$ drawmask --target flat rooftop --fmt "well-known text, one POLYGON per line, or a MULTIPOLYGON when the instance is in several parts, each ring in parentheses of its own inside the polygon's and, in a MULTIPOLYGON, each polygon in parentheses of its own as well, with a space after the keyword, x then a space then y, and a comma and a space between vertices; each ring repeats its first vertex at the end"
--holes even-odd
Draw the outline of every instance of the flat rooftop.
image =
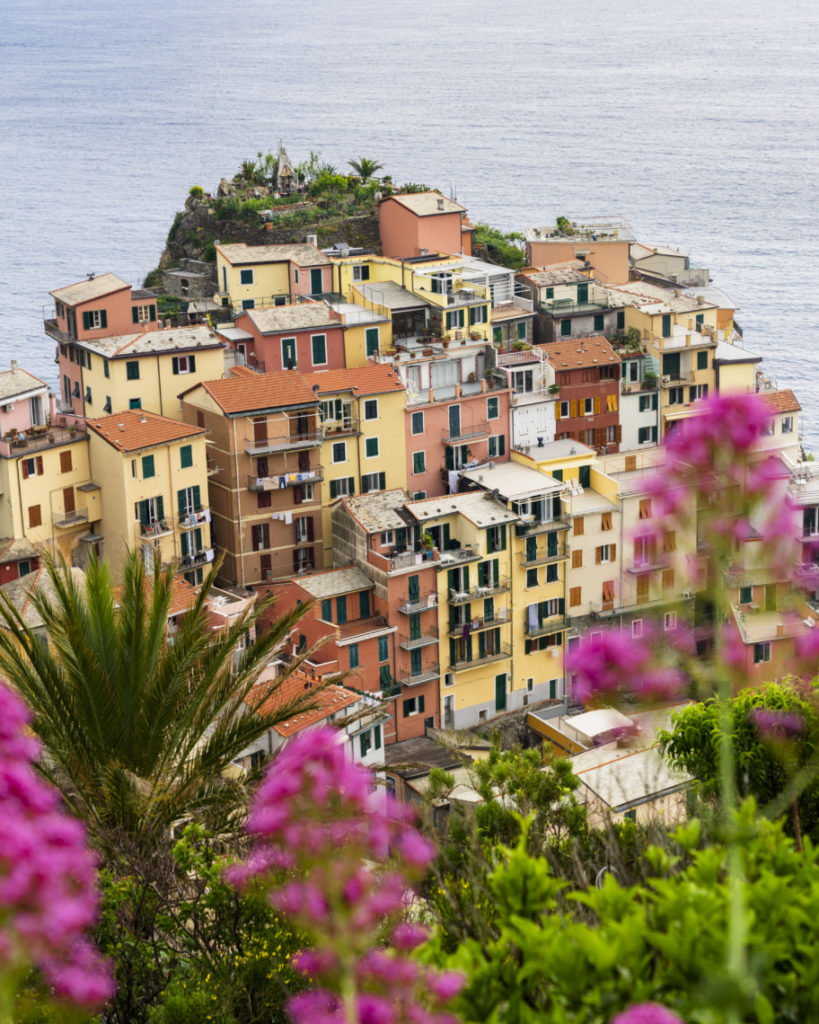
POLYGON ((562 492, 563 483, 538 470, 511 461, 460 473, 461 477, 481 486, 490 492, 496 489, 507 500, 522 500, 562 492))
POLYGON ((476 526, 482 528, 517 521, 519 517, 486 492, 468 492, 460 494, 447 495, 436 498, 408 502, 406 508, 419 522, 456 514, 462 515, 476 526))

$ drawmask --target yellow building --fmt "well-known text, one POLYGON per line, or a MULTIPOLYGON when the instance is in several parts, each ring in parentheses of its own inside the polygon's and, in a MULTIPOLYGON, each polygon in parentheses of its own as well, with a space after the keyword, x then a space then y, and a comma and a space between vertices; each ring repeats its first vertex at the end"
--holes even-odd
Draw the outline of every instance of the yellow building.
POLYGON ((513 682, 512 635, 512 561, 515 556, 511 530, 518 517, 490 494, 480 491, 406 503, 406 509, 440 552, 436 562, 440 681, 442 721, 445 727, 467 727, 491 718, 509 707, 513 682))
POLYGON ((148 330, 128 335, 73 342, 80 355, 81 381, 75 382, 75 396, 82 400, 82 415, 89 418, 131 409, 140 409, 174 419, 181 420, 179 393, 200 382, 222 376, 225 368, 224 344, 207 324, 194 326, 148 330))
POLYGON ((325 564, 332 564, 331 504, 340 497, 398 488, 405 489, 407 482, 406 459, 403 452, 405 428, 405 389, 397 374, 389 365, 370 365, 363 367, 304 374, 304 381, 319 400, 319 415, 323 439, 319 457, 324 479, 322 490, 322 531, 325 564))
POLYGON ((280 245, 251 245, 239 244, 216 245, 217 283, 216 301, 237 310, 258 308, 294 303, 298 296, 319 297, 332 291, 332 270, 329 258, 313 244, 303 243, 280 245))
POLYGON ((97 478, 103 482, 101 526, 107 558, 115 576, 121 571, 127 548, 138 547, 147 567, 172 565, 191 584, 201 583, 213 560, 208 499, 205 430, 145 411, 131 411, 89 421, 90 458, 97 478))

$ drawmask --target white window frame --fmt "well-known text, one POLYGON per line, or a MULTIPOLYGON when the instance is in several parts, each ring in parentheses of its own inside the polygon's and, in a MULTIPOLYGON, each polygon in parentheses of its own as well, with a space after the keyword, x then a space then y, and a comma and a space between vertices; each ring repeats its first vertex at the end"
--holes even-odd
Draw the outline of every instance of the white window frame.
POLYGON ((365 438, 364 449, 364 458, 369 459, 380 458, 380 439, 377 435, 371 437, 365 438), (370 442, 375 440, 376 448, 375 454, 368 453, 368 442, 370 442))
POLYGON ((151 322, 150 309, 150 305, 139 305, 136 307, 137 313, 137 322, 141 324, 151 322))
POLYGON ((638 639, 643 637, 643 619, 634 619, 631 624, 631 632, 632 638, 638 639))
POLYGON ((771 645, 770 641, 762 641, 754 644, 754 664, 768 664, 771 660, 771 645), (762 656, 758 659, 756 657, 756 647, 762 648, 761 649, 762 656))
POLYGON ((177 357, 178 374, 180 375, 192 372, 189 356, 185 355, 177 357))
POLYGON ((593 398, 588 398, 588 397, 584 399, 584 415, 588 416, 593 415, 594 411, 594 402, 593 398))
POLYGON ((672 611, 673 612, 666 612, 664 616, 664 631, 670 631, 676 629, 677 623, 677 613, 672 611))
POLYGON ((425 419, 423 411, 415 411, 411 413, 411 419, 410 423, 411 429, 411 435, 416 436, 423 435, 425 431, 425 419), (414 416, 421 416, 421 430, 417 432, 414 428, 414 416))
POLYGON ((377 398, 369 398, 363 400, 363 408, 364 414, 363 419, 366 421, 371 421, 378 420, 379 416, 379 403, 377 398), (369 403, 375 403, 375 414, 370 416, 367 409, 369 403))
POLYGON ((328 365, 329 351, 327 339, 327 335, 324 333, 318 333, 311 335, 310 350, 311 362, 313 366, 324 366, 328 365), (325 357, 323 361, 315 361, 315 340, 322 337, 324 344, 324 355, 325 357))
POLYGON ((394 531, 390 530, 381 532, 380 537, 380 542, 381 546, 394 546, 395 541, 394 536, 394 531))
POLYGON ((783 416, 781 423, 781 433, 786 434, 793 433, 794 428, 793 417, 791 416, 783 416))
POLYGON ((609 564, 611 561, 610 544, 605 544, 600 546, 600 564, 609 564))
POLYGON ((560 407, 560 419, 570 418, 570 402, 564 400, 559 403, 560 407))

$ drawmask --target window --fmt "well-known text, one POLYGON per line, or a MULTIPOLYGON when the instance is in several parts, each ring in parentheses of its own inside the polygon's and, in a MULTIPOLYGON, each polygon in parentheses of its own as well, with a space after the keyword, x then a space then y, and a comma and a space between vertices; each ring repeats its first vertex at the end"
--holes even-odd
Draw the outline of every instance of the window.
POLYGON ((565 319, 560 322, 560 331, 561 337, 571 337, 571 320, 565 319))
POLYGON ((365 458, 371 458, 379 456, 379 437, 370 437, 365 439, 365 458))
POLYGON ((593 329, 596 331, 604 331, 604 316, 601 314, 597 314, 594 316, 593 329))
POLYGON ((551 563, 546 566, 546 583, 557 582, 559 577, 559 571, 557 563, 551 563))
POLYGON ((321 601, 321 619, 328 622, 332 622, 332 602, 328 598, 321 601))
POLYGON ((332 480, 330 482, 330 496, 331 500, 335 499, 339 497, 354 495, 354 477, 348 477, 332 480))
POLYGON ((539 583, 538 568, 529 568, 526 573, 526 584, 527 588, 533 587, 537 587, 539 583))
POLYGON ((604 581, 602 585, 602 599, 604 603, 608 604, 614 601, 614 589, 615 585, 614 581, 604 581))
POLYGON ((672 631, 676 629, 677 621, 676 612, 666 612, 664 616, 664 631, 672 631))
POLYGON ((657 426, 652 426, 650 427, 640 427, 638 430, 638 443, 640 444, 657 442, 657 426))
POLYGON ((347 462, 347 447, 346 442, 342 441, 343 442, 334 442, 332 446, 332 459, 333 463, 347 462))
POLYGON ((109 362, 107 359, 103 359, 103 364, 104 375, 107 379, 110 377, 109 362))
POLYGON ((663 535, 663 550, 667 553, 672 552, 676 550, 676 531, 670 530, 666 530, 663 535))
POLYGON ((369 399, 364 402, 364 420, 374 420, 378 419, 379 412, 378 401, 377 399, 369 399))
POLYGON ((60 453, 60 473, 70 472, 72 469, 72 452, 69 450, 60 453))
POLYGON ((577 549, 572 551, 572 568, 582 568, 583 562, 583 552, 577 549))
POLYGON ((28 508, 28 517, 29 527, 32 528, 40 526, 42 524, 41 505, 33 505, 28 508))
POLYGON ((254 284, 254 272, 252 268, 250 269, 240 269, 240 285, 250 285, 254 284))
POLYGON ((693 402, 707 397, 708 391, 708 384, 701 384, 699 385, 694 385, 689 388, 689 401, 693 402))
POLYGON ((558 418, 568 418, 570 415, 570 401, 562 401, 558 403, 558 418))
POLYGON ((669 405, 679 405, 684 403, 684 387, 673 387, 669 389, 669 405))
POLYGON ((156 305, 139 305, 132 307, 132 319, 134 323, 141 324, 147 323, 156 320, 156 305))
POLYGON ((470 325, 478 324, 487 322, 488 318, 487 306, 476 306, 469 309, 469 319, 470 325))
POLYGON ((139 362, 135 360, 126 362, 126 380, 140 380, 140 371, 139 362))
POLYGON ((378 638, 378 661, 383 662, 389 660, 389 639, 386 635, 378 638))
POLYGON ((752 587, 748 586, 740 587, 739 602, 741 604, 748 604, 752 603, 753 595, 752 587))
POLYGON ((522 371, 517 371, 512 374, 513 391, 515 394, 530 393, 534 391, 534 370, 524 370, 522 371))
POLYGON ((427 496, 426 491, 417 491, 412 493, 411 500, 425 500, 427 496))
POLYGON ((584 516, 575 516, 573 523, 573 532, 575 536, 579 536, 584 534, 584 516))
POLYGON ((591 398, 585 398, 584 401, 584 414, 588 416, 592 415, 594 412, 594 400, 591 398))
POLYGON ((578 607, 582 602, 581 592, 582 588, 581 587, 572 587, 569 592, 569 601, 570 607, 578 607))
POLYGON ((379 327, 366 328, 365 335, 365 356, 369 358, 377 355, 380 349, 379 332, 379 327))
POLYGON ((425 462, 425 452, 423 451, 413 453, 412 457, 413 459, 413 474, 419 474, 424 473, 426 469, 425 462))
POLYGON ((325 334, 311 336, 312 356, 313 365, 322 365, 327 363, 326 336, 325 334))
POLYGON ((296 367, 297 358, 296 353, 296 338, 283 338, 281 342, 282 354, 282 365, 284 369, 292 369, 296 367))
POLYGON ((155 476, 155 471, 154 456, 152 455, 143 456, 141 461, 142 465, 142 479, 148 479, 155 476))
POLYGON ((359 667, 359 648, 358 644, 351 644, 348 649, 349 665, 350 670, 359 667))
POLYGON ((662 317, 662 337, 666 338, 671 336, 672 331, 671 318, 670 314, 664 314, 662 317))
POLYGON ((793 432, 793 416, 786 416, 782 418, 781 425, 781 432, 784 434, 788 434, 793 432))
POLYGON ((704 314, 700 313, 701 314, 696 314, 695 319, 696 326, 699 328, 703 326, 704 322, 704 314))
POLYGON ((755 664, 771 662, 771 646, 769 641, 754 644, 754 652, 753 659, 755 664))
POLYGON ((193 466, 192 445, 185 445, 180 448, 180 464, 181 468, 189 468, 193 466))
POLYGON ((261 509, 272 508, 272 491, 259 491, 257 494, 257 508, 261 509))
POLYGON ((639 519, 646 519, 651 517, 651 498, 640 499, 639 506, 639 519))
POLYGON ((649 411, 653 408, 656 408, 656 402, 657 396, 656 393, 652 395, 639 395, 639 411, 642 412, 649 411), (653 399, 654 405, 652 402, 653 399))
POLYGON ((643 619, 636 619, 632 621, 631 628, 631 633, 633 638, 641 638, 643 634, 643 619))
POLYGON ((499 418, 499 400, 497 396, 487 398, 487 418, 492 419, 499 418))
POLYGON ((596 548, 596 564, 604 564, 608 563, 612 560, 611 553, 611 545, 603 545, 596 548))
POLYGON ((604 512, 601 516, 601 531, 608 531, 612 529, 612 512, 604 512))
POLYGON ((353 281, 367 281, 370 277, 370 269, 369 265, 362 264, 352 266, 352 275, 353 281))
POLYGON ((366 474, 362 476, 362 494, 385 489, 385 472, 378 472, 376 473, 366 474))
POLYGON ((347 621, 347 602, 346 595, 343 595, 336 598, 336 612, 337 616, 336 620, 337 624, 345 624, 347 621))
POLYGON ((664 590, 670 590, 674 588, 675 582, 674 568, 664 569, 662 575, 662 586, 664 590))
POLYGON ((129 410, 141 409, 141 398, 131 398, 129 401, 129 410))
POLYGON ((455 328, 463 328, 465 323, 464 309, 447 311, 446 316, 446 326, 447 330, 455 328))
POLYGON ((488 438, 488 453, 490 458, 502 456, 505 454, 505 435, 495 435, 488 438))
POLYGON ((107 311, 103 309, 101 310, 92 310, 83 312, 83 328, 87 330, 102 329, 107 327, 107 311))
POLYGON ((403 717, 409 717, 413 715, 423 713, 424 709, 424 695, 418 695, 418 696, 403 700, 403 717))
POLYGON ((44 471, 43 460, 42 455, 21 460, 23 480, 32 476, 39 475, 43 475, 44 471))
POLYGON ((172 371, 174 375, 191 373, 195 372, 195 355, 187 355, 183 356, 173 357, 172 362, 172 371))
POLYGON ((424 434, 424 412, 413 412, 411 416, 411 432, 413 435, 424 434))

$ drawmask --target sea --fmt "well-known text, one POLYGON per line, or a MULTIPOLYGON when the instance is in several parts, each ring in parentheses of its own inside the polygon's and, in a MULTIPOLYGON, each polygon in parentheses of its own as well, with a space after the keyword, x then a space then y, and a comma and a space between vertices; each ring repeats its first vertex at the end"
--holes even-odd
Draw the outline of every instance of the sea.
POLYGON ((491 0, 306 0, 290 6, 265 0, 140 0, 4 0, 0 37, 0 368, 15 360, 55 384, 54 343, 42 333, 52 289, 107 270, 136 285, 158 261, 169 226, 193 184, 212 191, 246 159, 285 146, 296 163, 313 153, 342 170, 356 157, 376 159, 396 182, 422 182, 439 188, 466 206, 472 219, 510 231, 545 225, 561 214, 577 222, 616 215, 626 217, 642 242, 680 247, 733 299, 747 350, 764 356, 763 370, 781 387, 793 388, 802 405, 805 448, 819 448, 819 6, 812 0, 776 5, 755 0, 693 0, 669 5, 633 0, 589 0, 582 4, 521 0, 508 5, 491 0))

